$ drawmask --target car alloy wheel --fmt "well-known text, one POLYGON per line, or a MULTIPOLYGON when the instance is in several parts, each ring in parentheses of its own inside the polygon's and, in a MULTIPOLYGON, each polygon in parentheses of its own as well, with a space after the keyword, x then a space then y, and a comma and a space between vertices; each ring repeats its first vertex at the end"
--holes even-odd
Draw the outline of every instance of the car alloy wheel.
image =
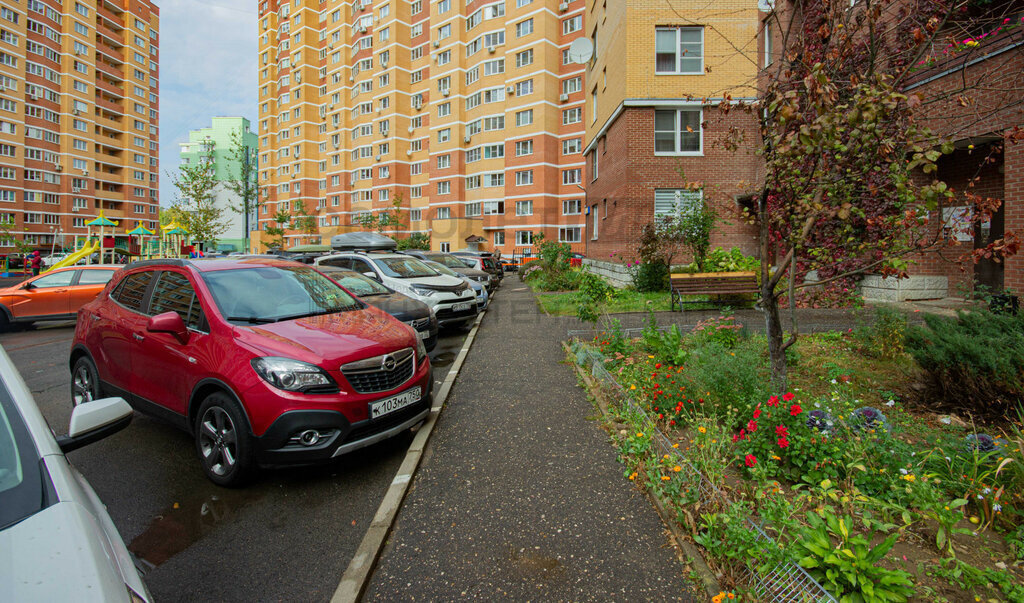
POLYGON ((99 397, 98 388, 98 381, 93 363, 87 357, 81 357, 74 365, 71 388, 72 392, 72 402, 74 406, 93 401, 99 397))
POLYGON ((248 478, 254 464, 253 449, 245 418, 237 403, 226 394, 218 392, 207 397, 200 408, 195 426, 196 449, 203 467, 209 479, 219 485, 229 487, 242 485, 248 478))

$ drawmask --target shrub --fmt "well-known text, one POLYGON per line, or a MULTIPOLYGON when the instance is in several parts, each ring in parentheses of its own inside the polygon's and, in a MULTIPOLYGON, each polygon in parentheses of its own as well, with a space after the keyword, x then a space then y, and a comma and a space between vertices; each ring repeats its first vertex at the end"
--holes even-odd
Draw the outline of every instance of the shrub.
POLYGON ((945 397, 964 409, 982 415, 1006 415, 1024 400, 1024 314, 1017 316, 993 314, 986 312, 961 313, 954 319, 931 315, 925 316, 926 327, 913 327, 907 332, 906 348, 933 380, 945 397))
POLYGON ((873 357, 887 359, 894 359, 903 354, 905 349, 905 340, 908 326, 906 316, 893 308, 880 307, 875 309, 874 322, 870 326, 860 327, 856 330, 855 336, 865 354, 873 357))
POLYGON ((654 260, 644 263, 636 263, 632 265, 627 264, 635 289, 639 292, 650 292, 667 291, 669 287, 669 270, 667 265, 661 260, 654 260))
POLYGON ((577 278, 579 304, 577 308, 577 316, 581 321, 595 323, 599 317, 601 309, 606 302, 610 301, 615 289, 598 275, 584 271, 580 271, 577 278))
POLYGON ((720 420, 726 420, 730 426, 735 426, 740 408, 744 410, 755 401, 767 398, 768 384, 763 356, 764 342, 752 339, 739 343, 735 348, 729 349, 716 342, 703 342, 691 347, 685 372, 682 376, 688 391, 697 398, 706 397, 707 401, 704 405, 705 414, 720 420))
POLYGON ((536 289, 543 291, 562 291, 576 289, 579 271, 570 267, 571 248, 568 244, 542 240, 542 235, 538 233, 533 239, 539 243, 539 257, 525 266, 521 273, 522 280, 530 282, 536 289))
POLYGON ((719 272, 752 271, 759 274, 760 270, 760 261, 755 257, 745 256, 740 249, 736 247, 726 250, 720 247, 709 251, 704 261, 700 267, 699 271, 704 272, 719 272))

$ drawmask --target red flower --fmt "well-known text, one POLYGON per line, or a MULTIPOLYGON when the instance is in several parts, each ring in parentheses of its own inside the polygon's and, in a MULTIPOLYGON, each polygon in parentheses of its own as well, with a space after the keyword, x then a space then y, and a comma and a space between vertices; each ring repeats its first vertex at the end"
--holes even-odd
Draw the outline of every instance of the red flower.
POLYGON ((756 422, 757 421, 752 420, 748 422, 746 429, 751 432, 755 432, 757 430, 758 426, 756 422))
POLYGON ((776 435, 782 437, 788 437, 788 428, 783 425, 778 425, 775 430, 776 435))
POLYGON ((779 402, 778 397, 773 395, 768 399, 767 404, 769 407, 778 406, 779 402))
POLYGON ((738 442, 740 439, 739 435, 734 434, 732 440, 734 443, 738 443, 738 442))
POLYGON ((655 367, 656 369, 660 369, 662 365, 660 364, 662 363, 656 363, 655 367))
POLYGON ((786 402, 789 402, 794 399, 795 395, 791 392, 787 392, 787 393, 783 395, 782 399, 786 402))
POLYGON ((753 467, 756 465, 757 461, 756 457, 752 454, 748 454, 745 458, 745 463, 747 467, 753 467))
POLYGON ((756 419, 760 417, 761 415, 761 411, 758 407, 758 409, 755 409, 753 413, 753 418, 756 419))
POLYGON ((784 437, 780 437, 777 441, 778 445, 780 448, 784 448, 788 447, 789 443, 789 441, 784 437))
POLYGON ((790 413, 792 416, 796 416, 800 414, 802 412, 802 408, 797 404, 793 404, 790 409, 790 413))

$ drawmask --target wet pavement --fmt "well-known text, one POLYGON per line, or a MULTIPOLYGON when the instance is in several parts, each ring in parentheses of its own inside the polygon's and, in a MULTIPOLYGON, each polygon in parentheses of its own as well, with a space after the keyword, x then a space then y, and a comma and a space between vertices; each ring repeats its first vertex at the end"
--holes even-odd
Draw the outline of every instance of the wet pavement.
MULTIPOLYGON (((264 470, 254 484, 240 491, 215 486, 202 475, 190 436, 173 427, 137 413, 131 425, 115 435, 69 454, 69 459, 84 474, 105 504, 127 545, 149 569, 144 579, 157 601, 200 601, 329 600, 370 522, 412 439, 406 434, 344 456, 325 466, 264 470)), ((70 375, 67 362, 74 323, 43 323, 33 328, 18 327, 0 334, 0 343, 14 361, 55 433, 66 433, 70 412, 70 375)), ((465 331, 443 332, 432 354, 435 386, 444 379, 465 337, 465 331)))

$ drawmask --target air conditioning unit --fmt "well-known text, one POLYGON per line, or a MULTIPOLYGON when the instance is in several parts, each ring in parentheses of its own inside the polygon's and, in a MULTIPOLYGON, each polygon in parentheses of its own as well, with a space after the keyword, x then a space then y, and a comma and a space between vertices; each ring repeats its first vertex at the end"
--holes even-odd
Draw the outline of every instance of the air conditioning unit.
POLYGON ((509 85, 506 90, 507 94, 512 95, 516 94, 515 93, 515 86, 509 85))
POLYGON ((368 30, 367 29, 364 25, 360 25, 358 29, 359 33, 364 33, 368 30))
POLYGON ((363 6, 360 4, 356 4, 355 7, 356 12, 359 12, 363 10, 363 6))
POLYGON ((350 77, 350 82, 354 82, 355 81, 355 77, 356 76, 352 75, 350 77))
POLYGON ((561 94, 559 98, 560 102, 565 102, 569 100, 569 95, 567 94, 561 94))
POLYGON ((466 143, 470 143, 471 141, 471 135, 466 135, 464 138, 464 142, 466 143))
POLYGON ((494 46, 489 46, 488 48, 488 52, 492 54, 494 54, 496 51, 496 47, 494 46))
POLYGON ((380 162, 382 156, 378 154, 378 155, 375 156, 375 161, 380 162))
POLYGON ((337 150, 340 148, 340 143, 333 143, 333 147, 336 151, 337 150))
POLYGON ((292 173, 291 176, 292 179, 296 178, 297 174, 298 173, 292 173))
POLYGON ((408 132, 409 134, 413 134, 415 132, 415 128, 411 126, 408 128, 408 132))
POLYGON ((442 93, 444 97, 448 97, 450 94, 450 90, 446 88, 446 89, 443 90, 442 93))
POLYGON ((434 48, 439 48, 440 44, 440 41, 436 40, 432 44, 434 48))
POLYGON ((1 92, 7 89, 6 88, 4 85, 0 84, 0 92, 1 92))
POLYGON ((81 111, 79 109, 75 109, 74 108, 73 113, 75 116, 79 116, 81 115, 81 111))
POLYGON ((357 181, 354 176, 350 180, 350 186, 355 186, 357 181))
POLYGON ((411 157, 413 153, 414 152, 410 149, 408 150, 406 150, 406 155, 411 157))
POLYGON ((32 100, 39 100, 39 96, 38 95, 34 93, 30 93, 28 97, 32 100))
POLYGON ((88 176, 89 174, 88 170, 87 169, 83 169, 82 172, 84 176, 88 176))
POLYGON ((301 74, 296 74, 295 78, 295 82, 297 83, 301 83, 302 79, 301 74))
POLYGON ((334 47, 334 43, 332 42, 328 44, 328 49, 333 49, 334 47))
POLYGON ((559 11, 561 12, 565 12, 567 11, 569 7, 568 2, 562 2, 559 6, 559 11))
POLYGON ((332 103, 328 105, 328 109, 332 109, 334 108, 334 104, 332 103))
POLYGON ((59 172, 63 170, 62 165, 58 164, 55 164, 54 169, 59 172))

